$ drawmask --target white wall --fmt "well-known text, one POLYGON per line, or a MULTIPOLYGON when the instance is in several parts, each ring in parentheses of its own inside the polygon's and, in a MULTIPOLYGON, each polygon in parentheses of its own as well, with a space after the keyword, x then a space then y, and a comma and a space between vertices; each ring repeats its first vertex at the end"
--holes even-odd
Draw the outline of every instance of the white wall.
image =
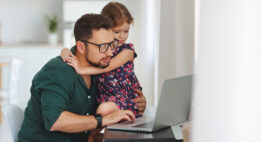
MULTIPOLYGON (((134 18, 134 24, 131 28, 128 42, 133 43, 138 56, 135 61, 135 72, 143 88, 143 92, 146 97, 148 102, 148 106, 156 105, 158 96, 157 95, 160 91, 163 81, 168 78, 192 73, 194 51, 193 50, 194 43, 193 39, 194 5, 193 0, 121 0, 115 0, 122 3, 129 9, 129 10, 134 18)), ((64 0, 22 0, 24 1, 16 0, 0 0, 0 20, 2 24, 2 39, 4 43, 8 44, 8 43, 28 41, 37 42, 47 42, 47 27, 44 20, 45 14, 50 15, 53 13, 57 13, 60 22, 59 31, 60 41, 62 41, 62 31, 63 27, 62 16, 62 4, 64 0)))
POLYGON ((3 44, 6 44, 22 42, 47 42, 47 37, 48 31, 47 24, 45 20, 45 14, 50 16, 53 14, 57 14, 59 22, 58 33, 59 31, 60 40, 61 42, 62 36, 62 4, 63 0, 0 0, 0 22, 2 26, 1 35, 2 40, 3 44))
POLYGON ((164 80, 174 77, 185 75, 193 73, 194 51, 194 0, 161 0, 160 23, 159 51, 158 86, 158 94, 160 93, 164 80))
POLYGON ((261 74, 261 39, 260 41, 261 33, 261 1, 257 0, 248 1, 244 0, 197 0, 197 16, 198 30, 197 55, 195 88, 193 121, 192 142, 261 142, 260 134, 261 122, 261 102, 261 91, 260 86, 261 74))
POLYGON ((154 91, 155 85, 154 87, 155 81, 155 63, 157 59, 155 56, 155 52, 158 47, 158 37, 157 39, 159 28, 159 19, 160 5, 158 0, 128 0, 130 1, 122 0, 116 0, 125 5, 128 9, 134 18, 134 24, 131 26, 129 38, 127 42, 133 43, 138 56, 135 60, 135 72, 143 88, 143 92, 147 100, 147 106, 154 106, 154 91))
POLYGON ((158 99, 158 94, 159 94, 164 80, 169 78, 193 73, 194 59, 194 0, 160 0, 162 1, 154 0, 132 0, 128 1, 122 0, 117 0, 125 5, 126 5, 134 18, 134 24, 130 31, 129 41, 133 43, 138 54, 138 57, 135 62, 135 72, 139 79, 144 89, 144 93, 147 99, 149 106, 157 105, 158 99))

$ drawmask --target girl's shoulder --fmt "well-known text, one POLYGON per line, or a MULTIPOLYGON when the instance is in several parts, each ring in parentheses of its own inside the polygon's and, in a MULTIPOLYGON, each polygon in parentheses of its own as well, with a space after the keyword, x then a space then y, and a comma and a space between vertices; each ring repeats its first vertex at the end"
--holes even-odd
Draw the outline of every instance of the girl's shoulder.
POLYGON ((138 57, 137 56, 137 52, 136 54, 134 47, 132 43, 124 43, 121 48, 121 52, 123 50, 129 49, 127 50, 133 50, 134 52, 134 58, 138 57))
POLYGON ((125 49, 134 50, 134 47, 132 43, 124 43, 122 46, 122 50, 125 49))

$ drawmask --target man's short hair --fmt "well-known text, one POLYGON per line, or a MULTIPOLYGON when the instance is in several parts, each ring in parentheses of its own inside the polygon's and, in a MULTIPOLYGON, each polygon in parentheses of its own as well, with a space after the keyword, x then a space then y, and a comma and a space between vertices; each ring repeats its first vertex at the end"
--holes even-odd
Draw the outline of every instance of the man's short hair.
POLYGON ((75 40, 78 41, 83 40, 87 40, 91 38, 92 36, 92 31, 95 30, 104 29, 108 30, 112 28, 112 23, 109 19, 104 16, 100 14, 86 14, 82 16, 76 21, 76 23, 74 27, 74 32, 75 40))

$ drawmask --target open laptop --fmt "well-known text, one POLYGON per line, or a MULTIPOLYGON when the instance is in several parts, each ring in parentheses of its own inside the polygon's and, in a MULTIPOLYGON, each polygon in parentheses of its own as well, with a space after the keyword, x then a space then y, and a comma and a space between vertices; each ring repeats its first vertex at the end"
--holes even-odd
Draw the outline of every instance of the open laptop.
POLYGON ((156 111, 150 110, 149 112, 145 113, 142 117, 136 118, 136 122, 127 121, 112 125, 107 127, 108 129, 117 130, 135 131, 148 132, 153 132, 164 128, 169 127, 180 124, 187 121, 189 116, 191 100, 192 88, 192 75, 187 75, 189 76, 184 76, 166 80, 163 85, 161 92, 161 94, 158 105, 156 111))

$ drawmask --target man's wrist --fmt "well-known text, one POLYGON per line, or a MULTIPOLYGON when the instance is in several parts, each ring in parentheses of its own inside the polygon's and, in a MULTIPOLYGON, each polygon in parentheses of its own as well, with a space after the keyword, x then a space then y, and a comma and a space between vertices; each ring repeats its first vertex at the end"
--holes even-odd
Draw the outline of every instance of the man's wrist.
POLYGON ((102 128, 102 122, 103 118, 100 114, 96 114, 94 115, 97 121, 97 127, 95 128, 102 128))

